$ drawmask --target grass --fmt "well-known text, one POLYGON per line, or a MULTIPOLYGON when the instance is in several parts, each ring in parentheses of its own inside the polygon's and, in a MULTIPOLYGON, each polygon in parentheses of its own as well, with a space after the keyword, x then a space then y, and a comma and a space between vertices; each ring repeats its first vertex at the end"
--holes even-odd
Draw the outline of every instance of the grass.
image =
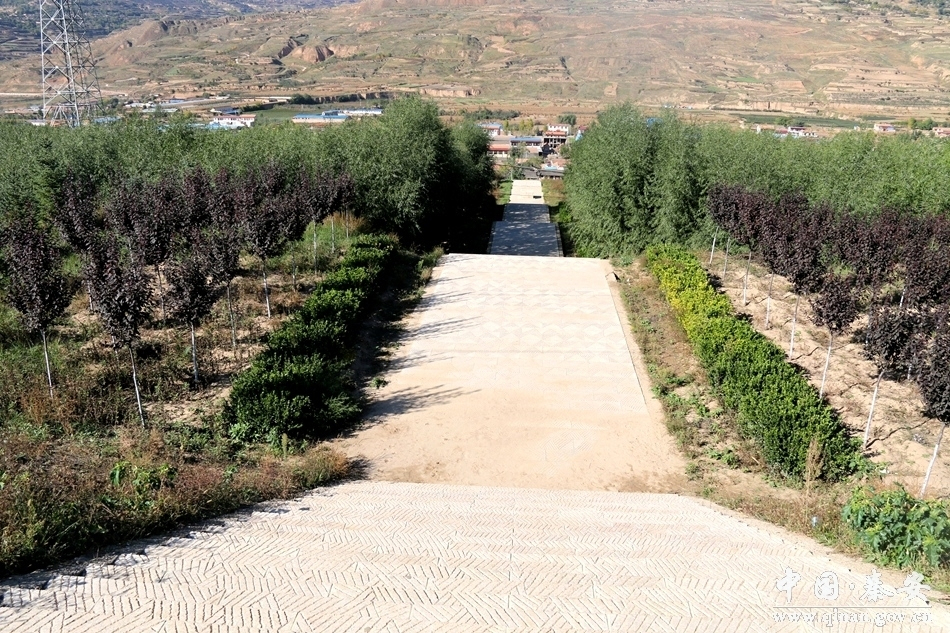
POLYGON ((566 195, 563 180, 547 179, 541 180, 542 190, 546 204, 552 207, 555 212, 566 199, 566 195))
POLYGON ((562 250, 565 256, 575 256, 574 244, 569 231, 569 226, 573 218, 566 200, 566 193, 563 180, 543 179, 541 183, 545 202, 549 205, 552 216, 552 220, 557 226, 561 240, 562 250))
POLYGON ((237 446, 229 442, 222 429, 206 424, 189 427, 141 430, 123 428, 112 438, 77 437, 36 440, 27 433, 4 433, 0 483, 0 576, 26 571, 86 553, 93 554, 105 545, 166 530, 182 523, 218 515, 258 501, 287 497, 347 475, 349 465, 343 455, 324 446, 300 446, 289 448, 286 454, 276 454, 263 447, 237 446))
POLYGON ((509 204, 513 183, 511 180, 506 180, 499 183, 498 187, 494 193, 498 205, 503 206, 509 204))
POLYGON ((737 115, 744 120, 747 124, 755 125, 755 124, 779 126, 779 120, 789 119, 794 124, 802 123, 807 126, 816 127, 823 127, 839 129, 852 129, 855 125, 859 125, 860 121, 830 117, 824 117, 795 114, 787 114, 789 115, 777 114, 772 115, 766 114, 756 114, 742 113, 737 115))

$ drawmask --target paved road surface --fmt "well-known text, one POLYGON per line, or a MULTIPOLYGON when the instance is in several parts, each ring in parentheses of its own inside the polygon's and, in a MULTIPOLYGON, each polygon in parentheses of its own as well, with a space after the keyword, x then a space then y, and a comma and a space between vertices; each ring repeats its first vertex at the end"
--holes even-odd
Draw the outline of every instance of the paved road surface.
POLYGON ((544 203, 540 181, 513 181, 512 191, 509 202, 506 206, 502 221, 494 222, 491 240, 490 253, 496 255, 509 255, 558 257, 562 255, 557 226, 551 222, 548 206, 544 203))
POLYGON ((9 590, 0 609, 0 630, 7 632, 82 631, 321 632, 443 631, 451 633, 537 631, 774 631, 937 630, 950 625, 945 613, 901 596, 881 601, 873 610, 861 598, 870 568, 854 571, 766 528, 727 516, 697 500, 671 495, 362 482, 317 491, 292 503, 266 504, 224 522, 87 568, 84 576, 56 577, 44 590, 9 590), (779 618, 848 614, 935 619, 934 627, 858 624, 824 627, 775 621, 779 618), (813 593, 817 577, 833 572, 840 587, 838 601, 818 600, 813 593), (775 586, 787 567, 800 576, 789 601, 775 586))

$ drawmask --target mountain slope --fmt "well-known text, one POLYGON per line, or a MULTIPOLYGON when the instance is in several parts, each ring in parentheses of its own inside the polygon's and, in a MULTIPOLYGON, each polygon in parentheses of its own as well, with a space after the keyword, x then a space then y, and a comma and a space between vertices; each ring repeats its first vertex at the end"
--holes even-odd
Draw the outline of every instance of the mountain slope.
MULTIPOLYGON (((87 36, 91 38, 101 37, 116 31, 136 25, 146 19, 160 18, 172 15, 195 18, 301 9, 332 6, 353 0, 253 0, 248 2, 234 0, 84 0, 75 3, 82 11, 87 36)), ((33 42, 39 35, 38 16, 39 10, 37 0, 0 0, 0 59, 26 54, 32 54, 39 46, 38 41, 33 42), (19 46, 10 46, 10 41, 16 41, 19 46)))
MULTIPOLYGON (((942 20, 895 11, 884 15, 854 5, 828 4, 814 0, 687 0, 683 1, 601 0, 368 0, 360 4, 274 14, 232 15, 218 18, 153 20, 95 42, 103 86, 107 93, 143 94, 236 91, 328 94, 405 90, 492 103, 531 103, 594 108, 604 101, 630 99, 646 104, 701 108, 744 108, 853 113, 929 112, 944 118, 950 108, 950 25, 942 20)), ((0 89, 25 92, 36 84, 35 63, 17 60, 0 64, 0 89)))

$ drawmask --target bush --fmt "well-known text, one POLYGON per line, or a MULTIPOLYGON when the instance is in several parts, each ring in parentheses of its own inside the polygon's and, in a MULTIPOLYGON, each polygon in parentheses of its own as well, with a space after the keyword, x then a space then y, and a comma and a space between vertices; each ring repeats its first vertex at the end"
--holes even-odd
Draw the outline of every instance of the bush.
POLYGON ((359 411, 356 403, 348 393, 351 387, 347 378, 348 362, 341 360, 331 361, 320 356, 300 355, 288 361, 268 362, 256 362, 235 382, 228 411, 230 419, 229 432, 232 438, 245 442, 264 441, 278 447, 285 432, 290 438, 329 436, 350 420, 359 411))
POLYGON ((720 393, 724 407, 735 412, 741 432, 756 442, 766 462, 786 476, 800 480, 804 474, 808 446, 815 436, 822 448, 822 477, 829 480, 837 480, 853 472, 859 458, 856 443, 852 440, 835 412, 820 399, 814 387, 787 361, 783 352, 746 322, 734 316, 729 299, 714 290, 697 259, 683 248, 659 245, 648 250, 647 261, 705 370, 712 385, 720 393))
POLYGON ((928 501, 915 498, 902 488, 877 493, 868 487, 855 490, 842 512, 845 523, 853 530, 858 541, 870 557, 882 563, 902 567, 912 567, 925 562, 933 568, 950 563, 950 520, 946 503, 939 501, 928 501))
POLYGON ((275 446, 280 444, 283 433, 293 438, 325 438, 338 432, 359 413, 359 404, 352 394, 356 386, 350 377, 351 351, 358 337, 361 325, 374 306, 388 264, 396 253, 397 241, 390 237, 371 236, 356 239, 335 270, 327 274, 298 313, 268 337, 266 348, 254 361, 251 367, 236 379, 223 415, 231 437, 244 442, 265 441, 275 446))

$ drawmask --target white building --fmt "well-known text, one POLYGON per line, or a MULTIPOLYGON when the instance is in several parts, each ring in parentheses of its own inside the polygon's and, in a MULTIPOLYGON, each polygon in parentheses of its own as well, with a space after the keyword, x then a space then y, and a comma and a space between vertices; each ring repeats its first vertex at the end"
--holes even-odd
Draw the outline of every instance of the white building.
POLYGON ((503 133, 503 126, 501 123, 491 122, 484 122, 477 125, 482 128, 487 133, 489 137, 493 138, 501 136, 503 133))
POLYGON ((256 119, 256 114, 237 114, 235 115, 221 115, 213 117, 209 127, 230 129, 251 128, 256 119))

